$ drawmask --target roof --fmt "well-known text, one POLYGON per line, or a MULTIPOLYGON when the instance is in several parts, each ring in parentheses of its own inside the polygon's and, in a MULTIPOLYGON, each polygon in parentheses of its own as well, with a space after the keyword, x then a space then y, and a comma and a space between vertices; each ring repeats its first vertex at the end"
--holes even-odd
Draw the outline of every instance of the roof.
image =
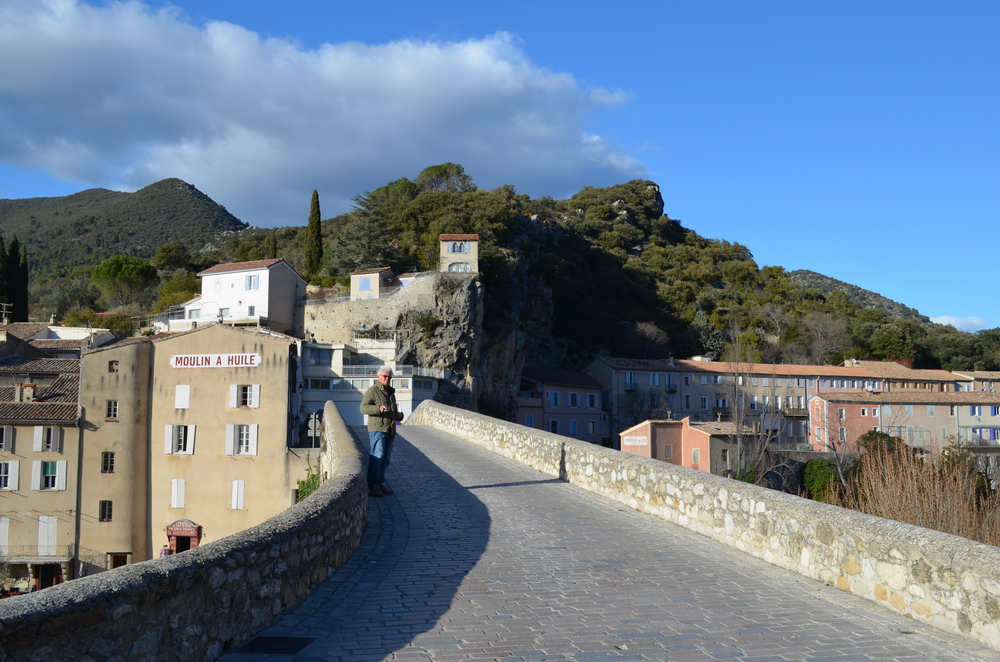
POLYGON ((1000 371, 955 371, 954 374, 966 379, 979 380, 1000 380, 1000 371))
POLYGON ((591 376, 584 372, 563 370, 548 370, 529 368, 522 368, 521 377, 529 379, 540 383, 549 385, 576 386, 582 388, 589 388, 599 390, 603 387, 591 376))
POLYGON ((267 269, 285 261, 281 257, 276 259, 260 260, 235 263, 219 264, 197 273, 198 276, 209 274, 249 270, 267 269))
POLYGON ((49 324, 45 323, 22 322, 20 323, 13 323, 5 325, 0 325, 0 330, 21 339, 27 339, 43 331, 48 331, 49 324))
POLYGON ((53 339, 34 339, 28 341, 31 346, 41 349, 79 349, 88 345, 90 341, 89 339, 62 339, 57 338, 53 339))
POLYGON ((0 359, 0 373, 39 373, 56 374, 61 373, 78 374, 80 370, 80 359, 42 359, 17 355, 12 355, 0 359))
POLYGON ((439 234, 439 241, 479 241, 479 235, 477 234, 439 234))
POLYGON ((944 405, 985 404, 1000 405, 1000 394, 983 391, 951 391, 947 392, 912 389, 898 391, 875 393, 823 393, 813 396, 830 402, 861 404, 939 404, 944 405))
POLYGON ((947 371, 939 370, 913 369, 892 361, 871 361, 864 360, 856 362, 859 366, 870 371, 883 378, 903 380, 926 381, 959 381, 960 377, 953 373, 947 371))
POLYGON ((79 418, 79 409, 78 404, 80 379, 78 375, 62 374, 50 386, 36 386, 34 394, 35 402, 14 402, 14 386, 0 387, 0 420, 6 422, 31 421, 72 422, 79 418))
POLYGON ((379 274, 388 271, 392 271, 390 267, 377 267, 379 268, 374 268, 356 271, 349 274, 352 276, 356 275, 379 274))

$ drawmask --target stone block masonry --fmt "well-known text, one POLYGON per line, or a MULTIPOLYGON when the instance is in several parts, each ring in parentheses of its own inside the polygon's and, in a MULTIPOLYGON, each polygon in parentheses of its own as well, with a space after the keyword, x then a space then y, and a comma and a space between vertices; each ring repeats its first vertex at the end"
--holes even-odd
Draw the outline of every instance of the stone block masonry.
POLYGON ((418 406, 405 424, 427 425, 452 434, 616 502, 683 527, 795 573, 830 584, 946 631, 962 634, 1000 651, 1000 549, 943 533, 863 514, 656 460, 642 458, 429 401, 418 406))
POLYGON ((130 565, 0 602, 0 662, 175 660, 210 660, 250 638, 303 600, 349 558, 360 543, 369 510, 365 480, 366 455, 349 432, 331 402, 324 409, 324 443, 318 462, 327 479, 311 497, 253 528, 170 557, 130 565))

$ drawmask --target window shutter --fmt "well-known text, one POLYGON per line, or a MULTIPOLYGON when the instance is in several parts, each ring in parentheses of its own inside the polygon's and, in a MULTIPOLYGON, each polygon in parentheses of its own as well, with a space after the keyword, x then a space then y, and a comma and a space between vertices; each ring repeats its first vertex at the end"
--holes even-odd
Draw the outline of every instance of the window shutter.
POLYGON ((171 481, 171 508, 183 508, 185 501, 185 480, 176 478, 171 481))
POLYGON ((3 442, 1 450, 12 453, 15 451, 14 444, 14 428, 11 426, 2 426, 3 442))
POLYGON ((8 489, 17 491, 19 488, 19 461, 10 461, 8 464, 9 468, 8 489))
POLYGON ((41 461, 36 460, 32 462, 32 469, 31 490, 41 490, 41 461))
POLYGON ((165 454, 172 454, 173 452, 172 425, 168 424, 165 427, 165 446, 164 450, 165 454))
POLYGON ((250 406, 253 408, 260 408, 260 384, 255 384, 251 386, 251 401, 250 406))
POLYGON ((175 408, 180 409, 188 409, 190 400, 190 385, 177 385, 175 388, 175 408))
POLYGON ((243 480, 234 480, 232 486, 232 510, 242 510, 244 507, 244 496, 245 484, 243 480))
POLYGON ((249 448, 249 455, 257 456, 258 434, 258 424, 253 424, 249 426, 250 439, 249 448))
POLYGON ((237 408, 239 403, 238 398, 238 385, 234 384, 230 386, 229 403, 229 408, 237 408))
POLYGON ((52 430, 53 448, 56 452, 61 453, 63 452, 63 429, 60 427, 53 427, 52 430))
POLYGON ((43 440, 44 430, 43 426, 35 426, 34 431, 34 435, 33 452, 41 452, 43 449, 43 440))
POLYGON ((58 461, 56 464, 57 469, 56 480, 56 490, 66 490, 67 461, 58 461))
POLYGON ((225 443, 225 455, 230 456, 236 454, 236 446, 237 442, 236 435, 236 426, 232 424, 226 424, 225 443))
POLYGON ((188 431, 187 448, 185 454, 194 454, 195 442, 195 436, 196 426, 190 425, 186 427, 188 431))

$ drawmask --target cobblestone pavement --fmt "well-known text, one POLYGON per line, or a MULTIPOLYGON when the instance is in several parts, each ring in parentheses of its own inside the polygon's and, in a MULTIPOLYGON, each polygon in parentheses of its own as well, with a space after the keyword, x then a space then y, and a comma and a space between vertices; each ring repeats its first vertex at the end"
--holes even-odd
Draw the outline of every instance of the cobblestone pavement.
POLYGON ((505 660, 510 662, 740 659, 745 661, 998 660, 1000 653, 918 623, 832 587, 775 568, 677 527, 622 507, 427 427, 403 427, 388 474, 395 495, 371 500, 370 521, 362 545, 349 562, 297 609, 239 650, 222 655, 220 662, 419 661, 505 660))

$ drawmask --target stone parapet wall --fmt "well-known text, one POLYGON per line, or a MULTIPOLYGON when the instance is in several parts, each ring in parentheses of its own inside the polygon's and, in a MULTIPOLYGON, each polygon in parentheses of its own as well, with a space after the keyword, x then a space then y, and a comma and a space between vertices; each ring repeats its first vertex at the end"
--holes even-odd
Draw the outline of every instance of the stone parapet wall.
POLYGON ((0 662, 48 662, 60 660, 210 660, 251 638, 305 598, 340 567, 360 544, 368 512, 364 450, 358 446, 330 402, 324 410, 324 442, 319 463, 329 478, 311 497, 253 528, 176 555, 132 565, 72 581, 34 593, 0 602, 0 662))
POLYGON ((638 457, 433 402, 427 400, 408 417, 406 424, 430 425, 614 501, 668 521, 793 572, 830 584, 941 629, 962 634, 1000 651, 1000 548, 918 527, 859 513, 652 459, 638 457))

